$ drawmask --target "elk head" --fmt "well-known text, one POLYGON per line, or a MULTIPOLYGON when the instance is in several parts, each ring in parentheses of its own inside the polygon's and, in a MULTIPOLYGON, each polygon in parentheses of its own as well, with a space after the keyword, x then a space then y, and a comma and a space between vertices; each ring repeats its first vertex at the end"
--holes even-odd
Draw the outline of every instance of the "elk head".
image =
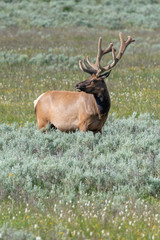
POLYGON ((75 87, 78 91, 83 91, 87 93, 93 94, 94 95, 98 95, 100 91, 101 91, 105 90, 106 86, 104 80, 107 76, 108 77, 111 71, 111 69, 109 72, 105 73, 106 74, 99 76, 94 75, 96 74, 90 75, 92 76, 88 79, 82 82, 78 83, 75 87))
POLYGON ((75 88, 79 91, 83 91, 87 93, 96 94, 97 94, 102 90, 103 92, 106 86, 104 80, 104 79, 108 77, 112 69, 118 62, 121 58, 126 49, 129 44, 136 41, 129 36, 128 35, 128 39, 125 42, 122 35, 122 33, 119 34, 121 45, 118 53, 116 56, 116 50, 113 46, 113 43, 110 43, 108 47, 105 49, 103 51, 101 47, 102 43, 102 39, 100 36, 98 43, 98 51, 96 60, 95 65, 91 63, 88 57, 82 61, 80 59, 79 64, 79 66, 81 70, 90 74, 91 76, 90 78, 76 85, 75 88), (100 63, 102 56, 110 52, 112 52, 112 56, 113 60, 112 63, 104 67, 102 67, 100 63))

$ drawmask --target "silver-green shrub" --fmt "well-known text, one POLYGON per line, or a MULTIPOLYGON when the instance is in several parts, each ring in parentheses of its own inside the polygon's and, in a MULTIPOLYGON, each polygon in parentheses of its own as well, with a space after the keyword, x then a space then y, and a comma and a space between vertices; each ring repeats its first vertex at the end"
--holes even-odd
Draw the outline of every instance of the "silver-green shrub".
POLYGON ((76 70, 77 70, 78 66, 77 67, 78 60, 83 58, 83 57, 78 55, 76 56, 70 57, 63 54, 59 54, 59 55, 52 53, 42 53, 36 54, 36 55, 29 58, 26 54, 22 54, 14 53, 11 51, 4 51, 0 52, 0 64, 7 64, 11 65, 18 64, 32 64, 50 66, 61 69, 63 68, 64 69, 72 68, 76 70))
POLYGON ((46 27, 69 26, 85 26, 87 27, 102 26, 106 27, 110 29, 120 29, 128 27, 140 27, 142 26, 146 28, 159 28, 160 16, 160 0, 151 0, 143 1, 139 0, 135 1, 120 1, 116 0, 112 1, 105 0, 97 1, 88 1, 84 0, 78 1, 73 0, 65 1, 64 0, 60 1, 53 0, 35 1, 29 0, 31 1, 24 0, 20 1, 12 0, 2 0, 0 3, 0 27, 3 28, 9 26, 23 26, 46 27))
POLYGON ((32 233, 28 233, 26 230, 26 232, 22 230, 13 229, 9 228, 8 228, 7 224, 6 227, 4 224, 3 228, 0 228, 0 239, 7 240, 12 240, 10 239, 15 240, 36 240, 36 238, 32 233))
POLYGON ((96 194, 97 196, 104 195, 120 196, 123 198, 130 196, 140 197, 159 196, 160 190, 160 121, 153 119, 147 115, 140 115, 138 118, 134 115, 127 119, 115 119, 112 115, 104 126, 102 135, 98 134, 94 136, 91 132, 85 134, 80 132, 66 134, 58 131, 50 131, 44 134, 38 130, 34 124, 26 124, 26 126, 18 128, 16 125, 10 126, 4 124, 0 125, 0 190, 1 199, 8 196, 24 198, 29 196, 40 197, 59 197, 65 199, 73 199, 79 195, 88 195, 96 194))

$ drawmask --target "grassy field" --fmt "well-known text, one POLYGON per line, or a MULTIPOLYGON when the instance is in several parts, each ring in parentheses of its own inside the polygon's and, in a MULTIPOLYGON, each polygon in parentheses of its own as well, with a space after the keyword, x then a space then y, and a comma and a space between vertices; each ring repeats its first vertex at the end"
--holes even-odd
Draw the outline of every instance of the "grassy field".
MULTIPOLYGON (((97 44, 99 36, 103 36, 103 44, 104 48, 111 40, 118 49, 119 46, 119 31, 110 31, 102 28, 95 32, 93 28, 86 31, 86 28, 77 28, 79 29, 73 28, 66 28, 44 29, 40 30, 36 29, 23 33, 22 30, 13 28, 0 31, 0 44, 1 48, 0 59, 1 64, 0 75, 0 122, 11 123, 17 122, 24 123, 27 121, 35 121, 35 116, 33 108, 33 101, 42 93, 50 89, 69 90, 74 90, 74 85, 79 82, 86 79, 88 75, 83 73, 78 67, 78 60, 84 58, 84 56, 90 56, 94 59, 97 53, 97 44)), ((147 112, 154 115, 156 118, 160 117, 160 84, 159 77, 160 71, 158 63, 160 56, 159 45, 160 39, 159 35, 160 31, 156 30, 148 31, 135 31, 124 30, 125 39, 128 35, 132 35, 136 40, 135 44, 130 45, 122 59, 115 68, 109 78, 107 85, 110 93, 112 104, 111 112, 116 114, 117 117, 129 117, 133 112, 137 112, 138 114, 147 112)), ((111 55, 107 57, 106 62, 111 60, 111 55)))
POLYGON ((35 239, 39 236, 43 239, 135 239, 159 239, 160 213, 160 155, 159 151, 160 139, 160 120, 150 119, 149 115, 141 115, 137 118, 135 114, 131 117, 126 119, 116 119, 112 116, 105 125, 103 130, 103 134, 97 134, 95 137, 91 132, 86 134, 79 132, 67 134, 57 131, 53 131, 43 134, 37 130, 35 124, 28 124, 24 127, 19 127, 15 124, 11 126, 4 124, 0 125, 0 133, 1 137, 0 144, 0 197, 1 201, 0 206, 0 226, 3 226, 0 230, 3 239, 35 239))
POLYGON ((4 227, 0 229, 2 238, 0 239, 26 239, 28 240, 53 239, 115 239, 113 240, 122 239, 129 239, 133 240, 138 239, 159 239, 159 210, 157 210, 160 206, 152 200, 151 200, 149 205, 144 202, 135 203, 135 201, 131 199, 120 206, 107 199, 98 203, 92 200, 92 201, 86 199, 85 203, 81 199, 75 204, 70 203, 63 204, 60 202, 57 203, 52 201, 45 202, 45 210, 41 207, 33 206, 33 203, 29 204, 16 204, 11 201, 1 205, 3 212, 1 216, 0 224, 3 225, 7 222, 8 224, 4 227))
MULTIPOLYGON (((160 4, 159 0, 135 1, 121 1, 96 0, 90 1, 80 0, 58 1, 50 0, 43 1, 7 0, 0 3, 0 132, 0 239, 7 240, 13 239, 17 240, 100 239, 159 240, 160 230, 160 120, 160 59, 160 4), (130 35, 137 40, 128 47, 123 57, 112 72, 106 82, 111 96, 111 107, 109 118, 104 127, 102 135, 98 134, 94 137, 91 132, 84 134, 79 132, 67 134, 56 131, 49 131, 43 134, 37 130, 33 101, 42 93, 49 90, 74 90, 75 84, 89 77, 78 68, 78 61, 88 55, 94 62, 97 52, 98 36, 102 36, 104 49, 111 41, 118 50, 119 46, 119 32, 123 32, 125 39, 130 35)), ((103 64, 107 63, 112 59, 109 53, 104 59, 103 64)))

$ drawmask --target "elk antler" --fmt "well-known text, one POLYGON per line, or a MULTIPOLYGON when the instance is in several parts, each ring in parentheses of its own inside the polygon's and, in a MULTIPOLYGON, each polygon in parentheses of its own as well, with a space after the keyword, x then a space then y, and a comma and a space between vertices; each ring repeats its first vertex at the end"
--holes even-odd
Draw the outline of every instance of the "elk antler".
POLYGON ((100 36, 98 43, 98 51, 96 60, 95 64, 92 64, 89 59, 88 57, 82 61, 80 59, 79 64, 79 66, 81 70, 90 74, 96 74, 94 75, 99 76, 103 73, 113 68, 121 58, 126 49, 129 44, 136 41, 129 36, 128 37, 128 38, 125 42, 122 35, 122 33, 119 33, 119 34, 121 45, 118 53, 116 57, 115 53, 117 49, 113 48, 113 43, 110 43, 108 47, 104 50, 103 51, 101 47, 102 43, 102 39, 100 36), (113 62, 110 64, 104 67, 103 68, 100 64, 101 59, 103 56, 104 55, 112 51, 113 62), (87 60, 87 65, 86 63, 87 60))

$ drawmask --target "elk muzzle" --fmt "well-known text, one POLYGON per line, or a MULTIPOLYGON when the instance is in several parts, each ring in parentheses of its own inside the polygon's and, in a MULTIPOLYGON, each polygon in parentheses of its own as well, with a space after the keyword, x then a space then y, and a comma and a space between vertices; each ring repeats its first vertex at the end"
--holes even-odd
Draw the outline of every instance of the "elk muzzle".
POLYGON ((81 82, 77 84, 76 83, 75 88, 79 91, 85 91, 86 87, 85 85, 87 85, 83 83, 85 82, 81 82))

